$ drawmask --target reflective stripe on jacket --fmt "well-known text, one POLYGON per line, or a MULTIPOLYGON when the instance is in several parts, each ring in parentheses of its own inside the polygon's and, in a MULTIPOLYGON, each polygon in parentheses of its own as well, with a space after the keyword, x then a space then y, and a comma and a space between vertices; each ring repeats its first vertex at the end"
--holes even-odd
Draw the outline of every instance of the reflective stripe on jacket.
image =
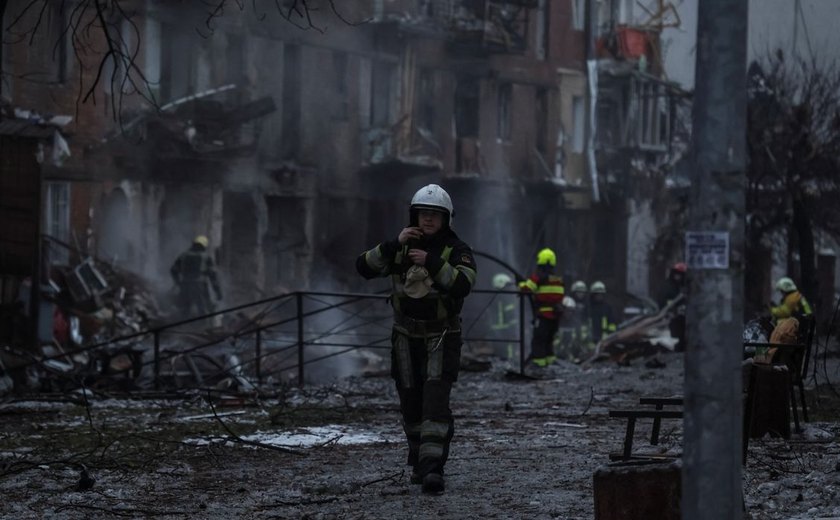
POLYGON ((771 308, 771 313, 774 319, 778 320, 800 314, 804 316, 810 316, 813 312, 811 305, 809 303, 799 291, 793 291, 786 294, 779 305, 771 308))
POLYGON ((427 252, 425 267, 428 271, 433 283, 428 294, 422 298, 410 298, 405 294, 404 287, 406 273, 413 264, 408 255, 409 245, 402 245, 396 240, 386 241, 363 253, 357 258, 356 265, 357 271, 366 278, 391 276, 393 290, 390 300, 395 311, 413 319, 422 320, 437 320, 457 316, 463 305, 463 299, 471 290, 476 278, 476 264, 470 248, 451 229, 446 228, 432 237, 428 237, 411 247, 422 249, 427 252))
POLYGON ((593 341, 597 343, 603 337, 616 331, 616 325, 613 311, 610 305, 604 301, 596 302, 593 301, 590 305, 590 312, 592 328, 592 335, 593 341))
POLYGON ((562 278, 555 275, 548 275, 541 278, 538 274, 533 274, 531 277, 519 283, 520 290, 533 293, 538 315, 543 318, 555 320, 560 318, 562 311, 561 307, 565 292, 562 278))

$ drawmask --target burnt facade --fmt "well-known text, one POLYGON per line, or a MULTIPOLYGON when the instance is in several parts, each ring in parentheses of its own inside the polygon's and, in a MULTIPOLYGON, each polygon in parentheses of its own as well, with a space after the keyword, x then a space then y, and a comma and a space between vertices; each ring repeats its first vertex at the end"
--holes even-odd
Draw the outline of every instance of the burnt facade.
MULTIPOLYGON (((269 9, 264 17, 234 11, 212 21, 212 34, 199 37, 207 11, 166 2, 133 2, 127 41, 158 110, 154 110, 129 88, 104 81, 93 91, 98 103, 77 103, 79 77, 89 83, 96 69, 76 63, 71 41, 56 55, 52 47, 62 40, 60 8, 49 14, 58 18, 38 31, 32 46, 6 45, 3 60, 7 78, 3 92, 16 106, 75 116, 67 129, 72 155, 65 165, 45 174, 45 211, 52 211, 47 234, 168 286, 168 267, 196 234, 208 235, 232 304, 288 289, 351 288, 357 282, 348 266, 366 245, 394 235, 406 223, 408 198, 423 183, 438 182, 451 191, 456 204, 455 228, 472 244, 527 271, 539 247, 556 248, 565 272, 573 277, 595 276, 590 267, 600 256, 587 227, 593 222, 585 160, 586 84, 582 1, 364 1, 314 22, 326 31, 298 29, 269 9), (28 84, 22 72, 35 68, 52 78, 48 84, 28 84)), ((107 75, 129 77, 126 70, 106 64, 107 75)), ((489 266, 481 274, 489 278, 495 269, 489 266)))
POLYGON ((680 20, 669 4, 656 4, 650 8, 621 0, 592 3, 592 28, 593 36, 591 77, 595 92, 594 113, 593 167, 600 194, 597 214, 611 221, 612 236, 605 239, 613 249, 623 251, 608 269, 613 284, 625 290, 628 294, 644 298, 657 295, 670 265, 681 260, 682 239, 688 182, 685 159, 690 138, 690 103, 688 95, 666 77, 663 66, 662 30, 680 25, 680 20))

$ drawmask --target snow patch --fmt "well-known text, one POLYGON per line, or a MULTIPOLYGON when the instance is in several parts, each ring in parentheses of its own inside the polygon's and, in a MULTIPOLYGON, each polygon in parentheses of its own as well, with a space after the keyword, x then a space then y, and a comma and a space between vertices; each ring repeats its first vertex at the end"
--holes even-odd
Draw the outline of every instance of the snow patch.
POLYGON ((278 446, 306 448, 326 444, 335 444, 350 445, 384 443, 396 440, 376 432, 355 429, 340 425, 329 425, 321 427, 302 428, 294 432, 260 432, 242 437, 243 439, 278 446))
POLYGON ((830 440, 834 439, 834 434, 831 433, 821 428, 811 425, 806 425, 803 434, 802 434, 804 438, 811 441, 830 440))
MULTIPOLYGON (((398 442, 402 440, 401 436, 357 429, 343 425, 327 425, 319 427, 300 428, 292 432, 259 432, 249 435, 240 436, 244 440, 280 447, 293 448, 308 448, 326 445, 355 445, 398 442)), ((188 443, 198 445, 205 445, 217 439, 199 438, 184 440, 188 443)))

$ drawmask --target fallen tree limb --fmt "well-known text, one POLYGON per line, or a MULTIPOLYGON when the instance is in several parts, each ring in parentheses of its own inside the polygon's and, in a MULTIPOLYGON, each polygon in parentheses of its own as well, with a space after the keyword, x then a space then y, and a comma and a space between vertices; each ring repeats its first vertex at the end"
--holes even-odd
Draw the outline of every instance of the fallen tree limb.
POLYGON ((583 416, 587 413, 591 406, 594 400, 594 389, 591 385, 590 388, 590 398, 588 403, 584 410, 579 414, 579 418, 583 416))
POLYGON ((208 396, 208 402, 215 418, 227 433, 230 441, 252 446, 300 456, 305 456, 306 453, 291 449, 255 441, 246 440, 242 438, 230 429, 228 425, 219 417, 209 395, 208 396))
POLYGON ((386 480, 390 480, 393 482, 395 479, 404 475, 405 471, 401 470, 393 474, 371 481, 361 484, 359 488, 363 488, 373 484, 381 482, 386 480))

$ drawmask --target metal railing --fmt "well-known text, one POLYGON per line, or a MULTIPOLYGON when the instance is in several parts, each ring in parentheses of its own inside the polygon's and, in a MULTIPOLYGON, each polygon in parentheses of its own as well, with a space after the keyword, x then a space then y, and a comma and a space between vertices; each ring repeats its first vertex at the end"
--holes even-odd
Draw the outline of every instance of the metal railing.
MULTIPOLYGON (((297 291, 173 322, 40 358, 27 364, 36 364, 55 359, 70 359, 73 355, 111 347, 131 347, 146 341, 151 341, 144 354, 151 350, 151 358, 140 363, 143 369, 150 365, 153 388, 159 391, 163 385, 162 366, 164 362, 220 345, 226 342, 233 344, 235 348, 226 347, 223 351, 249 355, 238 366, 249 370, 259 388, 267 375, 296 371, 297 383, 302 386, 305 381, 305 367, 359 349, 390 349, 391 324, 393 319, 392 307, 372 309, 374 303, 388 300, 385 294, 315 291, 297 291), (232 325, 207 340, 183 347, 177 339, 167 347, 164 336, 205 335, 207 328, 183 330, 185 326, 226 318, 234 323, 238 318, 242 323, 232 325), (357 309, 347 309, 363 302, 370 303, 357 309), (322 349, 340 349, 325 354, 322 349), (372 334, 376 330, 384 331, 382 335, 372 334), (311 355, 316 347, 320 353, 311 355), (285 354, 279 362, 275 358, 285 354), (360 341, 365 338, 374 338, 369 341, 360 341)), ((525 311, 527 295, 519 292, 475 289, 467 300, 468 304, 462 313, 462 338, 465 343, 497 343, 518 344, 520 374, 525 368, 525 311), (518 301, 518 320, 507 322, 504 333, 519 332, 515 337, 501 336, 498 332, 490 337, 472 336, 471 332, 479 324, 484 323, 479 329, 490 330, 487 311, 500 296, 509 305, 515 296, 518 301), (478 294, 488 301, 482 306, 477 299, 478 294)))

